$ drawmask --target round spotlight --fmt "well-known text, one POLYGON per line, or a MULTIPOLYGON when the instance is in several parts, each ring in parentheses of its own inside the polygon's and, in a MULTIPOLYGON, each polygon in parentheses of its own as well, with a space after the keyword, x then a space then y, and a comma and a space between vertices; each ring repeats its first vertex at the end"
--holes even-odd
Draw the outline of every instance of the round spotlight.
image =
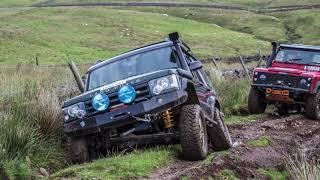
POLYGON ((108 96, 107 95, 103 93, 98 93, 100 94, 96 94, 93 98, 92 101, 92 105, 94 109, 98 111, 102 111, 106 110, 109 106, 110 101, 108 96))
POLYGON ((125 86, 121 88, 120 89, 118 93, 118 97, 120 101, 127 104, 133 102, 136 97, 136 92, 134 88, 132 86, 128 85, 126 86, 125 86))

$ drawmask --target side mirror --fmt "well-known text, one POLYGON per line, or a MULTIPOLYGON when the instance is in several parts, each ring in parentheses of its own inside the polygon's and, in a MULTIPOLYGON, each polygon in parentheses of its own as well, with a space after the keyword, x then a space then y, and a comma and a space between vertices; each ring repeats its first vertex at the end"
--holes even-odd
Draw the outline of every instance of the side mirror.
POLYGON ((202 68, 203 66, 203 64, 199 61, 192 61, 189 65, 189 67, 191 71, 196 71, 202 68))
POLYGON ((172 32, 174 33, 170 33, 169 36, 169 37, 171 41, 175 41, 179 39, 179 33, 177 32, 172 32))

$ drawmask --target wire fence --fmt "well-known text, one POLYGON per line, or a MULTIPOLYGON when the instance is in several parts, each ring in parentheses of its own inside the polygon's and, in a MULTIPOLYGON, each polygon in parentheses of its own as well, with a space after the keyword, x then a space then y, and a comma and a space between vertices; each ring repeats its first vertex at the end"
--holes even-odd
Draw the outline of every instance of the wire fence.
MULTIPOLYGON (((40 68, 38 69, 47 68, 60 68, 58 67, 64 68, 68 68, 68 64, 41 64, 41 61, 40 63, 37 57, 34 63, 35 64, 10 64, 0 65, 0 69, 12 69, 31 68, 40 68)), ((241 57, 222 57, 224 58, 218 57, 211 57, 200 61, 205 64, 213 64, 213 66, 215 62, 236 63, 239 62, 239 58, 241 57)), ((251 56, 241 56, 242 60, 243 58, 244 63, 252 62, 253 61, 258 61, 265 60, 270 56, 260 55, 253 55, 251 56)), ((84 64, 77 64, 78 67, 83 68, 89 67, 95 64, 96 63, 86 63, 84 64)))

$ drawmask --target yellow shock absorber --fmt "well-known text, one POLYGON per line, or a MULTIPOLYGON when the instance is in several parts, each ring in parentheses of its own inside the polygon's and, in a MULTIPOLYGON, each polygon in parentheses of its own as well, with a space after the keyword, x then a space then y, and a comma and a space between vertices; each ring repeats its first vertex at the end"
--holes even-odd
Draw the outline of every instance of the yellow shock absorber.
POLYGON ((166 111, 162 113, 162 117, 164 122, 164 126, 167 130, 168 129, 174 126, 173 122, 174 124, 173 113, 170 111, 166 111))

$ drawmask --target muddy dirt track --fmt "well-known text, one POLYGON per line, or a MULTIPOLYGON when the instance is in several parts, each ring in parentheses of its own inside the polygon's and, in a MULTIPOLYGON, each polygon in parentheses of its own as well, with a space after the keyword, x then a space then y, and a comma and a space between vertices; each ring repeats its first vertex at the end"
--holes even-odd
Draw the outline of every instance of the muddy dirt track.
POLYGON ((308 159, 320 159, 320 123, 315 121, 309 120, 298 114, 280 118, 276 115, 268 114, 261 119, 251 124, 243 125, 234 125, 229 127, 231 135, 236 145, 230 152, 218 153, 209 163, 205 164, 202 162, 189 162, 177 159, 170 165, 153 173, 149 178, 152 179, 178 179, 185 176, 189 177, 189 179, 198 179, 202 178, 213 177, 222 170, 227 169, 232 170, 236 176, 242 179, 266 179, 266 177, 261 174, 261 169, 275 169, 280 171, 285 168, 284 158, 288 156, 295 157, 301 150, 305 151, 308 159), (245 144, 248 142, 257 139, 261 139, 262 137, 270 140, 270 145, 262 146, 256 146, 245 144))

